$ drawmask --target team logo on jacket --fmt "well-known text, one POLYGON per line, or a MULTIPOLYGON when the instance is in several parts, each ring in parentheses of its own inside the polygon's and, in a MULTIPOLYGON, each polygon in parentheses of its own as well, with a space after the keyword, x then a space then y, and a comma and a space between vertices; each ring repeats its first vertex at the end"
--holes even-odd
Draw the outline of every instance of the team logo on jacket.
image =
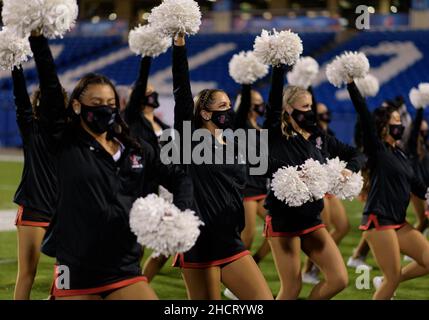
POLYGON ((316 148, 320 149, 321 151, 322 147, 323 141, 321 137, 320 136, 316 138, 316 148))
POLYGON ((131 165, 132 169, 139 169, 143 168, 142 160, 142 156, 132 155, 130 157, 131 165))

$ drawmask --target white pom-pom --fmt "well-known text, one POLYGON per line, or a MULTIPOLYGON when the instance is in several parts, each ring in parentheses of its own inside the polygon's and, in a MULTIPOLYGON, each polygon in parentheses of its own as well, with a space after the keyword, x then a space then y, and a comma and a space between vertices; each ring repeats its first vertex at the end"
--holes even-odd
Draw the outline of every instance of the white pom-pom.
POLYGON ((268 66, 263 64, 257 60, 252 51, 243 52, 243 51, 238 54, 235 54, 232 58, 229 63, 229 73, 232 78, 239 84, 252 84, 257 80, 264 77, 268 72, 268 66))
POLYGON ((48 38, 53 39, 58 37, 62 38, 66 32, 73 28, 74 25, 78 16, 78 6, 76 0, 45 0, 45 1, 42 13, 43 15, 43 24, 42 31, 43 35, 48 38))
POLYGON ((297 61, 292 70, 292 71, 287 74, 287 79, 289 84, 307 89, 312 83, 316 78, 319 71, 319 65, 316 60, 311 57, 302 57, 297 61))
POLYGON ((165 37, 160 34, 160 32, 149 25, 137 27, 130 31, 129 36, 129 42, 130 50, 135 53, 139 55, 151 57, 156 57, 165 52, 171 46, 172 42, 170 38, 165 37))
POLYGON ((274 173, 271 182, 271 187, 273 191, 276 198, 292 207, 297 207, 311 200, 312 195, 310 191, 302 180, 296 166, 294 167, 285 167, 281 168, 274 173))
POLYGON ((341 55, 336 57, 327 67, 326 71, 326 75, 330 83, 337 87, 341 87, 341 85, 346 84, 349 78, 354 79, 364 78, 368 74, 369 70, 369 62, 367 58, 363 53, 353 52, 346 52, 341 55))
POLYGON ((133 233, 137 236, 137 240, 140 244, 153 250, 155 256, 162 255, 167 256, 188 251, 195 243, 200 233, 199 227, 203 224, 199 218, 190 210, 186 210, 182 212, 172 204, 154 194, 151 194, 146 197, 137 199, 134 203, 130 213, 130 227, 133 233))
POLYGON ((420 98, 423 106, 426 107, 428 104, 429 106, 429 83, 420 83, 418 87, 420 94, 420 98))
POLYGON ((43 24, 43 13, 41 9, 44 6, 45 0, 3 0, 2 18, 4 25, 8 27, 12 31, 19 37, 24 38, 28 36, 32 31, 42 26, 43 24))
POLYGON ((159 185, 158 189, 158 193, 159 197, 160 197, 169 203, 173 203, 174 195, 165 188, 161 185, 159 185))
POLYGON ((413 106, 417 109, 424 107, 423 102, 421 96, 421 94, 419 90, 415 88, 413 88, 410 90, 409 97, 411 102, 413 106))
POLYGON ((192 0, 164 0, 162 4, 157 7, 153 8, 148 20, 150 24, 154 26, 158 31, 163 33, 167 37, 171 38, 175 36, 179 33, 184 33, 190 35, 196 34, 199 30, 201 23, 201 12, 198 3, 192 0))
POLYGON ((254 54, 263 64, 267 64, 275 66, 282 64, 292 65, 296 63, 303 51, 303 47, 301 39, 297 34, 290 31, 290 30, 278 32, 274 29, 272 33, 265 30, 262 31, 261 35, 256 37, 254 45, 254 54))
POLYGON ((33 0, 29 1, 25 0, 3 0, 4 3, 2 15, 4 24, 10 28, 20 37, 27 37, 34 30, 40 28, 43 35, 49 38, 63 37, 63 35, 73 27, 78 15, 78 8, 76 0, 33 0))
POLYGON ((306 185, 315 200, 322 199, 329 189, 329 185, 328 176, 325 166, 318 161, 313 159, 307 159, 304 164, 300 166, 301 170, 299 173, 302 180, 306 185))
POLYGON ((363 179, 360 173, 353 173, 349 179, 345 179, 341 172, 345 169, 347 164, 343 161, 341 161, 338 157, 336 158, 327 160, 325 167, 328 175, 329 187, 328 193, 332 194, 336 196, 342 200, 351 200, 358 196, 362 190, 363 184, 363 179))
POLYGON ((372 75, 368 74, 364 78, 356 79, 355 83, 359 90, 362 96, 367 97, 372 97, 376 96, 379 90, 379 82, 377 78, 372 75))
POLYGON ((19 66, 23 62, 28 61, 28 57, 32 57, 32 51, 31 51, 29 42, 27 38, 19 38, 7 28, 3 28, 0 32, 0 68, 4 70, 12 70, 14 66, 19 66))

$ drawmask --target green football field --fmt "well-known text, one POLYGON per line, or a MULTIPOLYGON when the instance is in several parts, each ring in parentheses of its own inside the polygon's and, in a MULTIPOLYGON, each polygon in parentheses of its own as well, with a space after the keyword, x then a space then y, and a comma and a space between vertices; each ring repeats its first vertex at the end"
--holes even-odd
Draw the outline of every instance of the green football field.
MULTIPOLYGON (((12 299, 17 267, 16 243, 16 234, 13 230, 9 232, 0 232, 0 300, 12 299)), ((169 262, 151 284, 161 299, 186 299, 185 288, 178 269, 170 267, 171 263, 169 262)), ((14 209, 15 207, 11 200, 20 179, 22 167, 22 163, 0 162, 0 210, 14 209)), ((345 260, 350 256, 355 245, 359 242, 360 232, 357 228, 360 218, 362 207, 360 202, 344 202, 353 228, 350 233, 343 241, 340 246, 341 251, 345 260)), ((53 274, 53 260, 44 256, 41 260, 32 293, 32 299, 43 299, 48 296, 53 274)), ((429 299, 429 276, 401 284, 397 292, 396 299, 429 299)), ((356 289, 355 282, 358 275, 354 269, 349 269, 350 282, 348 288, 334 298, 337 299, 351 299, 362 300, 371 299, 373 288, 360 290, 356 289)), ((279 280, 270 254, 266 259, 261 262, 260 267, 274 294, 279 290, 279 280)), ((257 238, 253 249, 261 243, 262 221, 259 221, 257 238)), ((311 285, 304 285, 300 297, 305 299, 311 289, 311 285)), ((379 269, 375 268, 371 273, 371 278, 380 274, 379 269)), ((414 222, 414 215, 411 208, 409 214, 409 221, 414 222)), ((368 262, 375 267, 373 259, 369 258, 368 262)))

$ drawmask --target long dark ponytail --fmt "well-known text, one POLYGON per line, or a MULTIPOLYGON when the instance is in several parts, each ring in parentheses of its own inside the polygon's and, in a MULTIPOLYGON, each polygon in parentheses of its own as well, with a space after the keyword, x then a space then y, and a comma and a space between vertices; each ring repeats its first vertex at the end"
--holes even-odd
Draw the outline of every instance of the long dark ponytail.
POLYGON ((73 126, 78 127, 80 124, 80 116, 74 112, 72 105, 74 100, 80 101, 81 97, 90 85, 107 85, 111 87, 114 93, 116 108, 118 108, 115 119, 115 123, 112 129, 108 131, 107 137, 109 140, 115 138, 117 139, 127 147, 135 149, 141 153, 143 152, 142 148, 135 138, 132 137, 128 126, 123 119, 119 111, 120 99, 116 89, 114 85, 109 78, 101 74, 89 73, 79 80, 79 81, 69 98, 68 107, 69 120, 71 121, 73 126))

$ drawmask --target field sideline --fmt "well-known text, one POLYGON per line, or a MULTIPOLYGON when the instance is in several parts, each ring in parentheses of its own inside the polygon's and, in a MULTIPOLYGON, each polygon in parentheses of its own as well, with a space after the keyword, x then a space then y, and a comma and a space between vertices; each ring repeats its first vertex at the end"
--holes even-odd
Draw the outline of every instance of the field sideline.
MULTIPOLYGON (((16 231, 8 231, 0 233, 0 300, 7 300, 12 299, 17 267, 16 246, 16 231)), ((169 262, 151 284, 161 299, 186 299, 186 291, 178 269, 170 267, 171 263, 169 262)), ((0 210, 17 208, 12 202, 13 195, 20 180, 22 168, 22 163, 16 162, 0 162, 0 210)), ((350 234, 344 239, 340 246, 342 254, 345 260, 350 256, 354 247, 359 242, 360 232, 357 228, 361 217, 362 204, 356 201, 345 203, 352 227, 350 234)), ((43 256, 40 263, 38 272, 32 294, 32 299, 44 299, 48 296, 53 274, 53 260, 43 256)), ((394 299, 429 299, 429 276, 401 284, 394 299)), ((366 300, 371 299, 373 292, 372 282, 370 290, 359 290, 355 288, 355 280, 358 275, 355 270, 349 269, 349 278, 350 282, 348 288, 338 295, 335 299, 345 299, 366 300)), ((260 265, 266 279, 274 294, 278 292, 279 286, 278 278, 271 255, 269 255, 260 265)), ((262 221, 259 221, 258 228, 259 228, 254 249, 261 242, 262 221)), ((304 285, 300 297, 305 299, 311 289, 311 285, 304 285)), ((414 215, 410 207, 408 215, 410 223, 414 221, 414 215)), ((379 270, 375 268, 371 273, 371 277, 379 275, 379 270)), ((371 257, 368 262, 375 267, 374 261, 371 257)))

